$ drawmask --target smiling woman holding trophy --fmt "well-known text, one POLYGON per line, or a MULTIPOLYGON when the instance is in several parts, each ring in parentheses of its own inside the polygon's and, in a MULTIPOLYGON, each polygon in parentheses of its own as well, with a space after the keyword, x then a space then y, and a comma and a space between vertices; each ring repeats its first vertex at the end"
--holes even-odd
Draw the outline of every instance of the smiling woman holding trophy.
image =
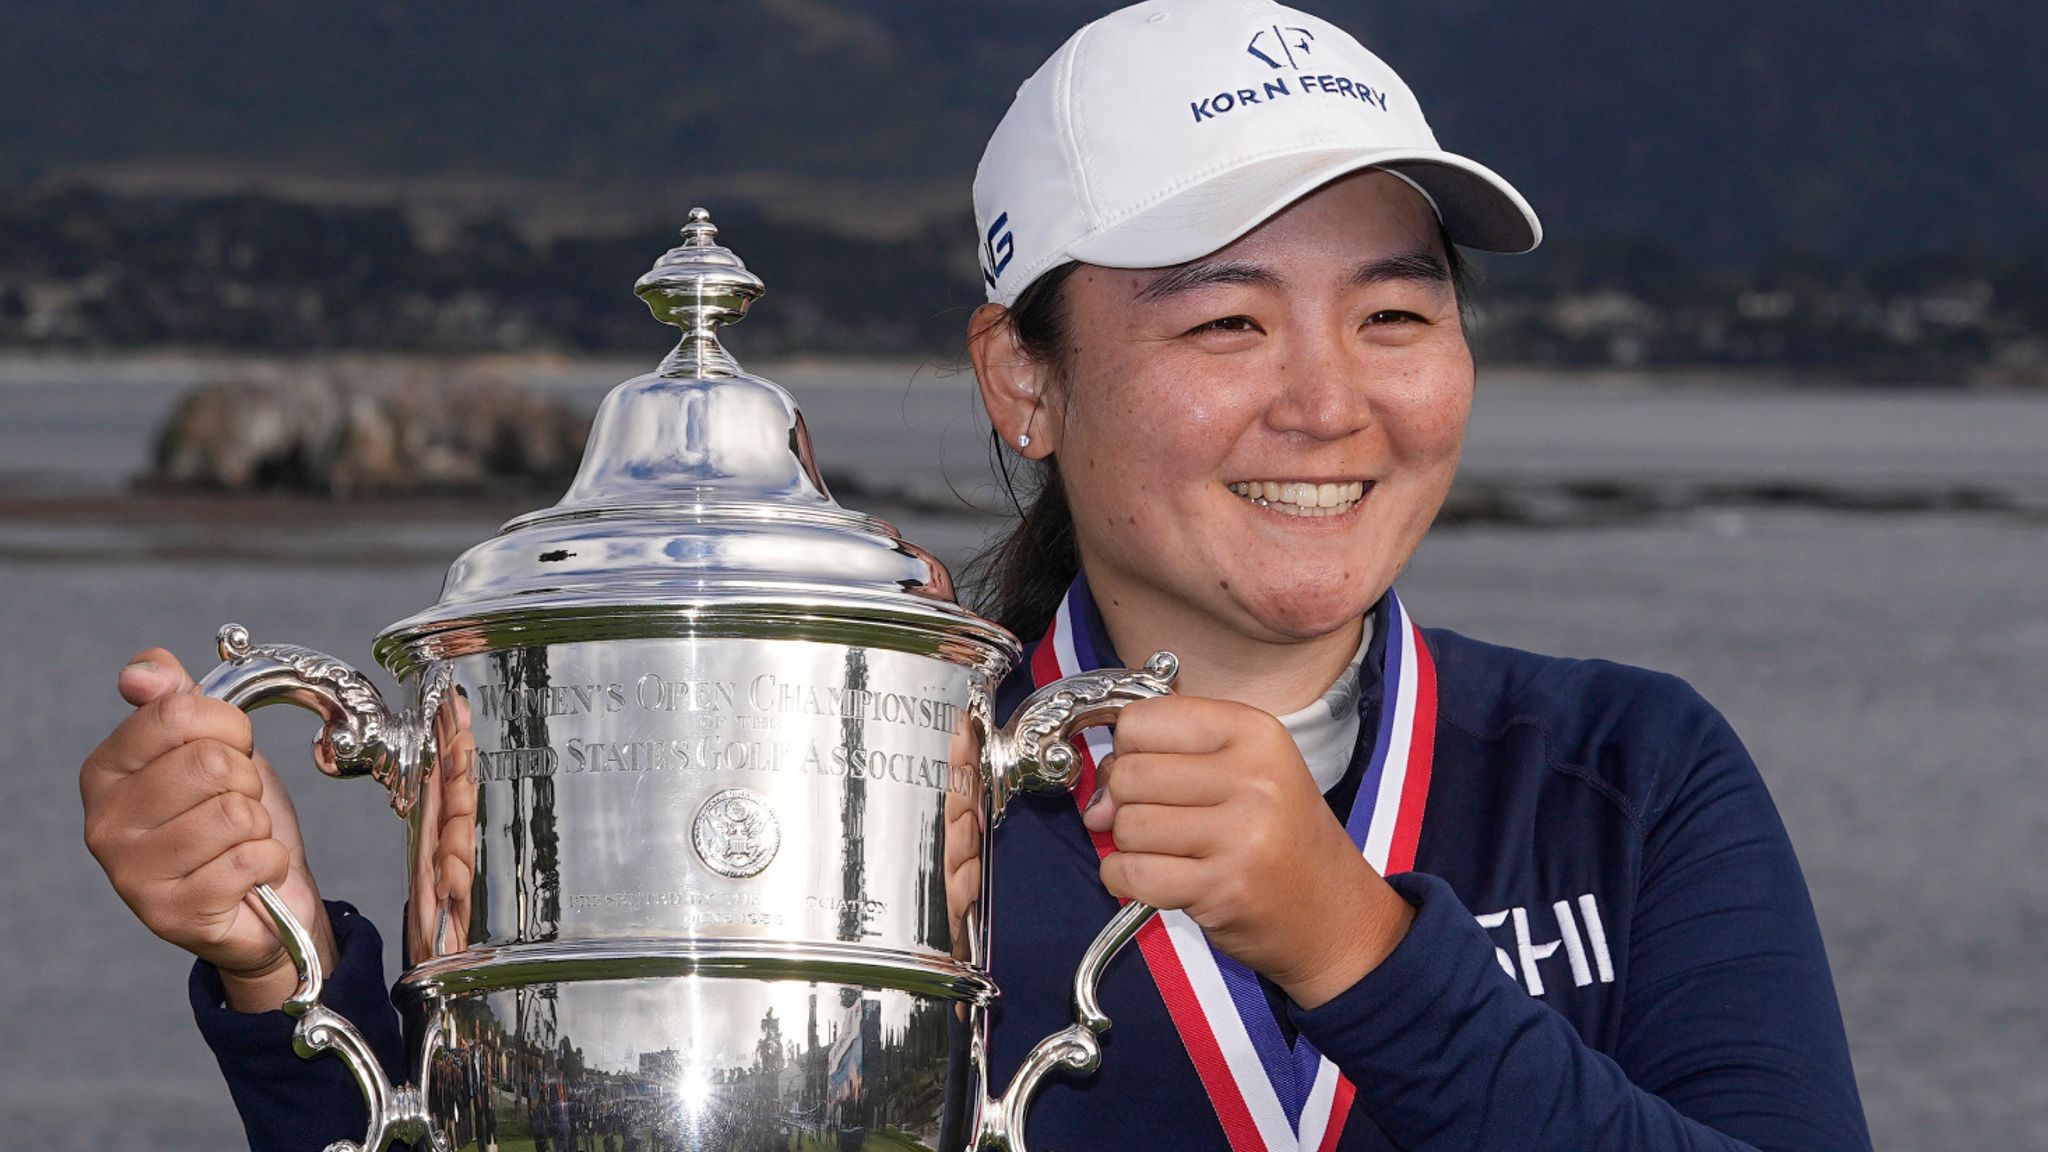
POLYGON ((1756 769, 1723 719, 1680 681, 1634 668, 1513 652, 1415 623, 1393 588, 1450 490, 1474 390, 1458 247, 1521 253, 1541 239, 1535 213, 1500 175, 1438 145, 1403 80, 1340 28, 1299 11, 1248 0, 1156 0, 1081 28, 1023 87, 987 146, 974 186, 986 304, 972 318, 969 351, 997 439, 1034 474, 1020 524, 987 558, 982 618, 957 606, 946 570, 883 523, 832 501, 788 394, 742 370, 717 339, 762 289, 702 213, 636 289, 684 338, 663 365, 608 397, 571 492, 462 556, 435 606, 384 631, 376 653, 405 687, 394 705, 339 661, 222 630, 222 666, 196 686, 167 651, 147 651, 120 678, 135 712, 83 766, 88 843, 148 926, 198 955, 193 1003, 258 1147, 319 1147, 353 1133, 438 1147, 1470 1149, 1866 1149, 1868 1143, 1829 972, 1799 867, 1756 769), (322 771, 380 780, 410 827, 402 1044, 367 921, 318 897, 282 786, 252 746, 243 709, 281 700, 319 712, 322 771))

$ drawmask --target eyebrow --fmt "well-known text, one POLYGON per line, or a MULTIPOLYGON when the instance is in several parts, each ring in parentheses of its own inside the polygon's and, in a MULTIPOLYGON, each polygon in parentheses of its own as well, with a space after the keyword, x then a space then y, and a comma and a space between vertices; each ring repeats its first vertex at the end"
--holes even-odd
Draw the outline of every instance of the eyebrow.
MULTIPOLYGON (((1138 290, 1135 298, 1148 302, 1155 302, 1183 293, 1218 285, 1246 285, 1275 286, 1282 283, 1281 277, 1252 261, 1223 260, 1193 262, 1168 269, 1138 290)), ((1413 281, 1448 284, 1452 279, 1446 261, 1429 249, 1417 249, 1365 262, 1354 269, 1347 279, 1347 287, 1360 287, 1396 281, 1413 281)))
POLYGON ((1280 278, 1260 265, 1250 261, 1225 260, 1221 261, 1198 261, 1170 268, 1139 290, 1136 298, 1149 302, 1155 302, 1179 294, 1216 285, 1255 285, 1268 286, 1280 284, 1280 278))
POLYGON ((1360 287, 1394 281, 1412 281, 1449 283, 1452 278, 1448 265, 1436 252, 1426 249, 1417 249, 1366 262, 1353 271, 1349 281, 1351 286, 1360 287))

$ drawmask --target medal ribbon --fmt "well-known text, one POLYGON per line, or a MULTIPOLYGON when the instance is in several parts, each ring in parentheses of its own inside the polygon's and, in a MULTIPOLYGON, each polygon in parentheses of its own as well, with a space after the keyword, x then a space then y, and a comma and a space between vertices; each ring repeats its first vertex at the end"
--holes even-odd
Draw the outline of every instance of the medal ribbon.
MULTIPOLYGON (((1163 910, 1136 935, 1142 954, 1235 1152, 1328 1152, 1336 1147, 1355 1093, 1352 1084, 1302 1036, 1287 1044, 1254 972, 1212 947, 1200 929, 1182 910, 1163 910)), ((1414 863, 1430 780, 1436 717, 1436 671, 1419 629, 1390 588, 1380 616, 1387 628, 1378 729, 1370 758, 1345 826, 1354 843, 1382 876, 1408 871, 1414 863)), ((1099 622, 1083 576, 1077 576, 1031 663, 1034 687, 1102 666, 1095 637, 1099 622)), ((1097 765, 1114 747, 1104 729, 1092 728, 1073 738, 1082 764, 1073 794, 1082 809, 1097 788, 1097 765)), ((1089 833, 1100 857, 1116 850, 1110 833, 1089 833)))

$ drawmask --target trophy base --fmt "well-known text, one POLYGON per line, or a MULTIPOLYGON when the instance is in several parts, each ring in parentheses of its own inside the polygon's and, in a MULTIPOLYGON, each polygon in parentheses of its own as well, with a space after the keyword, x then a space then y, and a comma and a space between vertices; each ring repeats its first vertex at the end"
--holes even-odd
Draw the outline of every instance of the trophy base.
POLYGON ((422 997, 410 1045, 427 1048, 427 1102, 440 1148, 487 1152, 774 1152, 876 1149, 956 1152, 971 1145, 985 1085, 979 1055, 988 999, 860 983, 707 974, 700 971, 619 979, 571 979, 455 990, 461 980, 411 973, 404 983, 422 997))

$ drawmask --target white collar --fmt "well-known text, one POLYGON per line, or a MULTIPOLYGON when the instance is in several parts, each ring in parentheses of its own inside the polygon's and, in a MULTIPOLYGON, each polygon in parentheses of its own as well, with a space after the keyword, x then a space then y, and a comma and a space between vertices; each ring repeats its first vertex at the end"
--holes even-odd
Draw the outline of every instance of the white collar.
POLYGON ((1364 619, 1360 643, 1348 666, 1319 698, 1302 709, 1277 717, 1293 738, 1320 791, 1327 792, 1343 778, 1353 756, 1359 728, 1360 681, 1362 665, 1373 634, 1373 619, 1370 613, 1364 619))

